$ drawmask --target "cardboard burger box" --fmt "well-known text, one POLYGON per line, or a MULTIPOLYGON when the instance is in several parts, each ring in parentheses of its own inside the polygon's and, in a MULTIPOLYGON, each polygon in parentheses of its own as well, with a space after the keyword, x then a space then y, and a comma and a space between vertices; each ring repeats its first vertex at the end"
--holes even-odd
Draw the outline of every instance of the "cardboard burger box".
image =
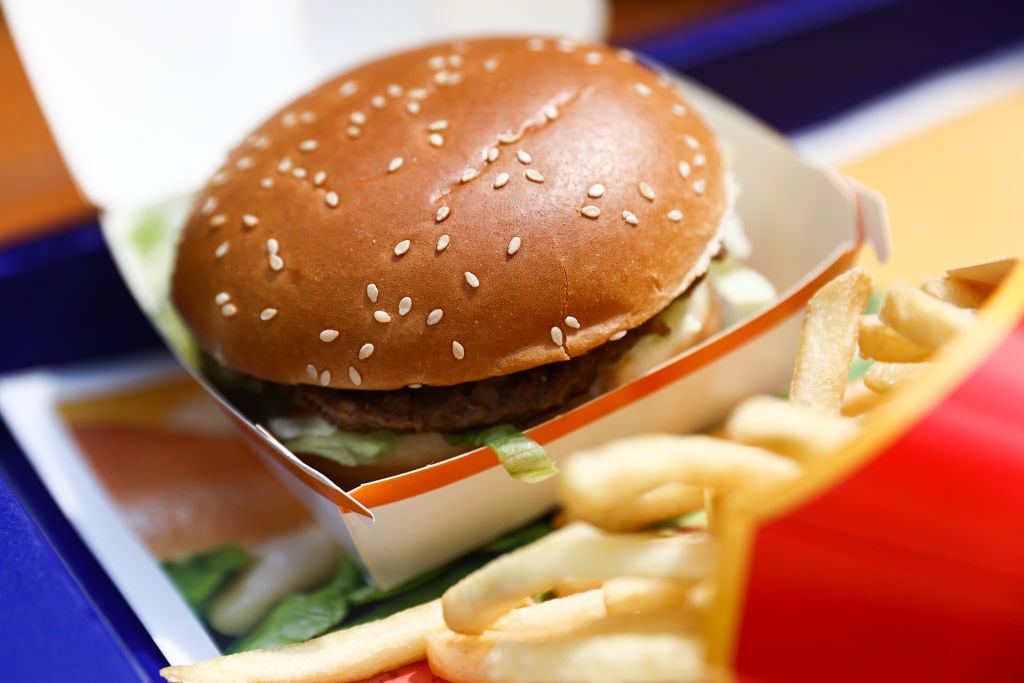
MULTIPOLYGON (((181 55, 181 36, 195 36, 195 19, 165 8, 165 17, 126 15, 127 24, 98 27, 88 42, 104 46, 82 64, 70 63, 56 45, 72 51, 82 38, 58 32, 31 3, 7 2, 9 21, 44 108, 71 169, 86 195, 103 209, 102 228, 128 286, 175 351, 185 347, 167 316, 167 289, 175 236, 189 207, 192 193, 218 164, 222 153, 270 110, 337 70, 372 55, 446 35, 443 15, 389 36, 388 43, 332 41, 334 53, 323 55, 324 43, 309 41, 310 17, 279 9, 250 13, 239 31, 270 32, 290 63, 266 74, 259 88, 240 76, 214 45, 189 43, 199 54, 181 55), (89 72, 89 87, 109 99, 101 108, 81 110, 83 70, 89 72), (154 39, 137 63, 125 59, 121 49, 148 36, 154 39), (268 13, 286 12, 295 34, 267 28, 268 13), (133 105, 132 85, 150 88, 142 108, 133 105), (159 83, 160 98, 153 97, 152 82, 159 83)), ((558 461, 574 451, 619 436, 648 431, 687 431, 711 424, 747 394, 784 391, 789 381, 803 306, 819 286, 851 265, 860 246, 869 241, 883 259, 889 245, 883 205, 874 193, 798 156, 786 141, 728 103, 690 82, 681 86, 731 152, 732 170, 741 189, 737 208, 753 247, 748 263, 767 277, 780 294, 771 305, 643 376, 527 431, 558 461)), ((511 479, 486 448, 346 491, 291 453, 214 390, 184 352, 181 361, 213 392, 253 445, 272 459, 317 515, 362 562, 379 585, 390 587, 439 565, 544 512, 554 504, 554 481, 530 485, 511 479)), ((556 32, 594 39, 599 30, 600 5, 580 2, 546 15, 522 5, 518 23, 503 18, 500 28, 481 15, 474 31, 556 32)), ((416 3, 395 3, 411 13, 416 3)), ((103 23, 83 14, 87 26, 103 23)), ((394 6, 379 8, 388 17, 394 6)))

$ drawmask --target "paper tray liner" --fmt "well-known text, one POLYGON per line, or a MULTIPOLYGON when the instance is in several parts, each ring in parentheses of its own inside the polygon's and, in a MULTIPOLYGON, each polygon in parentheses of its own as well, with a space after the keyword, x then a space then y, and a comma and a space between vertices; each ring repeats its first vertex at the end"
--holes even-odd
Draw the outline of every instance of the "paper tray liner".
POLYGON ((800 481, 751 510, 725 510, 721 525, 723 552, 719 599, 711 617, 710 658, 745 681, 848 681, 878 680, 979 681, 1024 680, 1024 658, 1020 650, 1024 628, 1024 360, 1024 266, 1017 265, 982 311, 978 328, 950 343, 937 357, 935 367, 885 409, 889 419, 875 422, 843 453, 810 469, 800 481))

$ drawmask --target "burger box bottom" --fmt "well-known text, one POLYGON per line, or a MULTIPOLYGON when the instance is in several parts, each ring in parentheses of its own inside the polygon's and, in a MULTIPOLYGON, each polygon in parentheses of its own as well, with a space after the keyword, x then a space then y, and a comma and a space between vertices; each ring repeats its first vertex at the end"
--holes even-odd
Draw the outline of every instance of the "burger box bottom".
MULTIPOLYGON (((574 451, 620 436, 649 431, 688 432, 715 423, 740 399, 754 393, 780 393, 788 387, 804 304, 819 286, 851 265, 860 246, 869 241, 883 259, 889 244, 883 205, 876 194, 798 156, 786 141, 734 107, 690 82, 680 85, 716 131, 724 147, 739 187, 737 207, 753 249, 747 263, 767 277, 780 294, 773 304, 644 375, 526 431, 559 462, 574 451)), ((390 588, 458 556, 554 507, 556 480, 527 485, 510 477, 485 447, 422 468, 345 491, 291 453, 216 392, 190 357, 189 344, 166 300, 176 234, 190 205, 187 196, 141 210, 108 209, 101 222, 114 257, 133 294, 186 366, 220 400, 254 446, 278 464, 318 517, 363 564, 375 583, 390 588)))

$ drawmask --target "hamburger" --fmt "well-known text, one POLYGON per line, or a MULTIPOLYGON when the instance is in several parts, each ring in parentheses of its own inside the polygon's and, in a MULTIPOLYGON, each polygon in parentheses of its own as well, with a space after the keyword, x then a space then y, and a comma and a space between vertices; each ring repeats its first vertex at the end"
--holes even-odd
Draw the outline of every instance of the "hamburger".
POLYGON ((540 451, 523 445, 520 430, 645 370, 716 331, 719 306, 706 277, 713 260, 723 258, 723 236, 735 222, 731 179, 714 133, 674 84, 623 50, 559 39, 515 37, 468 40, 422 47, 366 64, 322 84, 276 113, 236 147, 199 195, 180 237, 171 290, 172 303, 212 363, 276 407, 265 418, 279 437, 345 486, 385 476, 485 443, 502 455, 540 451))

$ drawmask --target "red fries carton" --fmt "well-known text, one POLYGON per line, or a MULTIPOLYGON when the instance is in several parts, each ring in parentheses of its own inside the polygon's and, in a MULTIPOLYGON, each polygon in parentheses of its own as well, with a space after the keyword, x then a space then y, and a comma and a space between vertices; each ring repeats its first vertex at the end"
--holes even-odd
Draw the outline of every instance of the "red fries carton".
POLYGON ((1020 492, 1024 486, 1024 442, 1020 432, 1024 410, 1024 378, 1019 365, 1024 351, 1024 268, 1009 259, 973 269, 969 277, 1001 284, 979 313, 979 327, 948 344, 935 359, 934 368, 884 408, 889 420, 868 423, 864 432, 842 452, 810 469, 797 483, 749 510, 729 510, 718 528, 724 533, 720 597, 712 619, 712 661, 735 671, 741 681, 861 681, 883 675, 888 680, 1022 680, 1024 668, 1018 645, 1024 622, 1024 514, 1020 492))

